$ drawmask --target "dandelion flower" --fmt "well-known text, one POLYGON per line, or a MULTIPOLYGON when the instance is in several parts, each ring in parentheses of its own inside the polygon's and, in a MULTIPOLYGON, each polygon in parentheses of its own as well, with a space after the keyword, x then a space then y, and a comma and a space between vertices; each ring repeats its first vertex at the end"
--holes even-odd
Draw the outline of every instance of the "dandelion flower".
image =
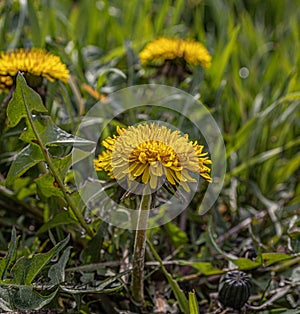
POLYGON ((105 139, 102 143, 105 149, 94 161, 94 166, 97 171, 103 170, 107 172, 110 177, 121 181, 126 180, 129 187, 135 181, 148 185, 154 190, 163 184, 166 179, 173 186, 182 186, 186 191, 190 191, 188 183, 197 181, 190 175, 193 173, 200 174, 207 182, 212 182, 210 175, 210 169, 207 165, 213 164, 207 156, 207 152, 203 153, 204 146, 198 145, 197 141, 193 142, 188 139, 188 135, 181 135, 178 130, 173 131, 165 126, 161 126, 155 123, 149 124, 140 124, 136 126, 130 126, 126 129, 117 127, 117 131, 118 135, 105 139))
POLYGON ((0 76, 0 90, 9 91, 9 89, 13 84, 13 79, 9 76, 0 76))
POLYGON ((200 43, 194 40, 190 39, 174 39, 165 37, 161 37, 154 40, 146 45, 144 49, 140 52, 139 56, 143 65, 161 65, 168 61, 173 61, 180 60, 188 64, 193 66, 200 65, 204 68, 208 68, 211 64, 211 57, 209 53, 205 47, 200 43))
MULTIPOLYGON (((4 78, 9 77, 14 78, 19 71, 24 73, 25 75, 33 77, 43 77, 52 82, 56 79, 66 83, 69 78, 69 72, 65 64, 61 62, 61 59, 57 56, 50 53, 42 49, 37 48, 27 49, 21 49, 5 52, 0 52, 0 78, 1 76, 0 84, 3 83, 2 80, 7 80, 4 78)), ((13 85, 13 81, 5 81, 12 85, 13 85)))

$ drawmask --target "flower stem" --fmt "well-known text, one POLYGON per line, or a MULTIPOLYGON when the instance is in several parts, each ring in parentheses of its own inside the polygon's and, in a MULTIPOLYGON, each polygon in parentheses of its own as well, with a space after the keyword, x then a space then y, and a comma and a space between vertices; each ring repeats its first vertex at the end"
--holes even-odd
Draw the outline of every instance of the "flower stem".
POLYGON ((131 286, 132 295, 133 299, 138 305, 142 305, 144 302, 144 266, 145 258, 146 236, 147 224, 148 220, 149 212, 151 205, 151 194, 143 194, 139 209, 139 215, 136 227, 135 241, 134 245, 133 264, 133 268, 131 286))

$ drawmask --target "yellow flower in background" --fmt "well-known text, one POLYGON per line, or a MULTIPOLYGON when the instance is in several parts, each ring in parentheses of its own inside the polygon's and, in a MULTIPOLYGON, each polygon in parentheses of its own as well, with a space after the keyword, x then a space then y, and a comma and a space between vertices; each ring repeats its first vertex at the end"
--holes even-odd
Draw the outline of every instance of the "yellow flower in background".
POLYGON ((143 65, 147 65, 156 64, 161 65, 167 61, 180 59, 186 62, 187 64, 197 66, 195 65, 200 65, 204 68, 208 68, 211 64, 211 57, 209 53, 205 47, 200 43, 194 40, 190 39, 177 39, 162 37, 154 40, 146 45, 144 49, 140 52, 139 56, 143 65))
POLYGON ((206 165, 212 164, 211 160, 207 157, 207 153, 203 153, 204 146, 198 145, 197 141, 193 142, 188 140, 188 135, 181 135, 179 131, 173 131, 165 126, 161 126, 152 122, 151 124, 140 124, 136 126, 130 126, 126 129, 117 128, 118 135, 105 139, 101 144, 106 148, 94 161, 94 166, 97 171, 103 170, 107 172, 110 177, 120 181, 127 180, 128 186, 135 181, 145 184, 149 184, 151 189, 155 189, 163 183, 165 179, 172 185, 181 185, 186 191, 190 190, 188 183, 197 181, 190 175, 193 173, 200 174, 207 182, 212 182, 210 175, 210 170, 206 165))
POLYGON ((12 77, 8 76, 0 76, 0 89, 5 91, 9 91, 9 88, 13 85, 13 81, 12 77))
MULTIPOLYGON (((43 49, 36 48, 28 49, 21 49, 5 52, 0 52, 0 77, 2 77, 0 82, 6 78, 4 77, 15 77, 19 71, 25 74, 30 75, 36 77, 43 77, 47 79, 52 82, 57 79, 63 82, 67 83, 69 78, 69 72, 65 64, 61 61, 60 57, 52 54, 43 49)), ((9 83, 13 84, 12 79, 9 83)))

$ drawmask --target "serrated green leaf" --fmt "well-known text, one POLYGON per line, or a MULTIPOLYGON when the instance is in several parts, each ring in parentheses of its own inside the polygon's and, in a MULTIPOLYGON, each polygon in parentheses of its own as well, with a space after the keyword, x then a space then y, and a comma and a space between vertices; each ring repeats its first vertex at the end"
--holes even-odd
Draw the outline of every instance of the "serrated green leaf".
POLYGON ((12 297, 12 301, 15 307, 19 310, 25 311, 26 310, 39 310, 49 303, 51 302, 51 301, 55 296, 58 290, 58 289, 48 294, 42 295, 36 291, 30 286, 21 286, 17 290, 12 297))
POLYGON ((44 224, 43 225, 37 232, 37 234, 43 233, 44 232, 52 228, 62 225, 74 223, 78 223, 78 222, 74 216, 68 211, 63 211, 59 213, 55 216, 55 217, 44 224))
POLYGON ((30 143, 33 141, 38 141, 38 143, 44 147, 51 145, 90 145, 95 143, 81 138, 80 138, 66 132, 54 124, 50 116, 40 114, 47 113, 47 109, 43 105, 41 97, 27 85, 23 75, 19 73, 17 77, 17 86, 14 95, 7 108, 7 114, 9 121, 9 126, 12 127, 16 126, 23 117, 26 121, 27 129, 22 133, 21 138, 24 141, 30 143), (39 115, 35 115, 36 111, 39 115))
POLYGON ((27 146, 20 152, 19 152, 12 164, 7 175, 6 181, 6 185, 9 186, 14 182, 14 180, 22 175, 28 170, 39 162, 45 159, 44 158, 44 157, 41 150, 37 145, 31 144, 27 146))
POLYGON ((38 190, 43 196, 47 198, 51 197, 55 197, 55 196, 59 197, 63 197, 63 194, 60 188, 54 184, 55 182, 54 178, 51 174, 48 174, 41 176, 36 179, 35 180, 36 185, 37 183, 38 190))
POLYGON ((65 268, 67 264, 70 255, 71 249, 71 247, 67 247, 69 248, 66 248, 57 263, 51 266, 48 272, 48 276, 50 279, 49 285, 57 285, 64 282, 65 280, 65 268))
POLYGON ((41 97, 30 88, 26 83, 26 81, 22 74, 18 73, 17 78, 16 89, 11 100, 8 105, 7 110, 7 114, 9 122, 9 127, 14 127, 19 123, 22 118, 26 119, 28 125, 28 111, 30 113, 35 111, 37 112, 44 113, 48 112, 45 106, 43 105, 41 97))
POLYGON ((199 310, 197 302, 197 298, 196 297, 195 292, 189 292, 189 313, 192 314, 199 314, 199 310))
POLYGON ((36 276, 51 259, 51 258, 58 253, 65 247, 69 240, 69 236, 57 244, 50 251, 46 253, 36 254, 31 258, 23 257, 17 261, 13 268, 13 275, 14 283, 18 285, 30 285, 36 276))

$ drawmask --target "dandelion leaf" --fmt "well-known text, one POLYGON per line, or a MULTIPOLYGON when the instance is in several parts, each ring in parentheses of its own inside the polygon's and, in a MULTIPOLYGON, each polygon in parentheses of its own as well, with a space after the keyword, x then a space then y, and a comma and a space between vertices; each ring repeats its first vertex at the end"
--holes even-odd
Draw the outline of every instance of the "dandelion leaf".
POLYGON ((40 147, 34 144, 29 144, 29 145, 25 147, 22 151, 17 154, 16 158, 13 162, 11 166, 7 175, 6 181, 6 185, 9 186, 14 182, 14 180, 22 175, 28 170, 39 162, 45 159, 44 158, 44 157, 40 148, 40 147))
POLYGON ((69 240, 69 236, 60 242, 54 247, 46 253, 35 254, 31 258, 25 257, 20 258, 17 262, 13 268, 13 275, 15 284, 20 285, 30 285, 37 275, 50 260, 65 247, 69 240))
POLYGON ((28 119, 28 115, 33 112, 46 113, 47 111, 46 107, 43 104, 40 96, 31 89, 26 83, 26 81, 22 74, 18 73, 17 80, 16 89, 12 98, 8 105, 7 111, 7 115, 9 120, 9 126, 12 127, 16 126, 21 120, 23 118, 28 119))

